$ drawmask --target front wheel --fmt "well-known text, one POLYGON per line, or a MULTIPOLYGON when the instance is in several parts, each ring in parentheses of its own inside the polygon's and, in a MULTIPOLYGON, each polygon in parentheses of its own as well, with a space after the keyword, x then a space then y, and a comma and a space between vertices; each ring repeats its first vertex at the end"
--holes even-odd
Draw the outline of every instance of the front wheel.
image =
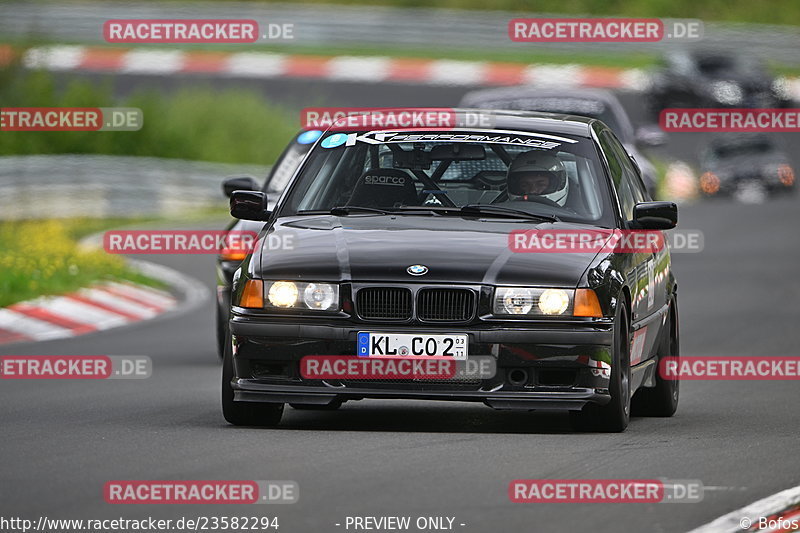
POLYGON ((622 298, 620 298, 614 324, 614 334, 612 364, 609 388, 611 399, 607 405, 588 404, 580 411, 570 411, 570 420, 574 429, 581 431, 614 432, 623 432, 629 424, 631 399, 630 388, 630 335, 628 313, 622 298))
POLYGON ((282 417, 284 407, 284 403, 240 402, 235 402, 233 389, 231 383, 234 373, 231 335, 228 333, 225 340, 222 377, 222 409, 225 420, 231 424, 239 426, 254 426, 273 427, 278 425, 282 417))
MULTIPOLYGON (((632 399, 632 408, 634 416, 672 417, 677 410, 679 398, 679 387, 680 383, 677 377, 669 380, 662 378, 657 366, 655 378, 656 386, 652 388, 640 388, 632 399)), ((664 357, 679 357, 679 335, 677 302, 675 298, 671 303, 665 329, 667 335, 659 346, 657 364, 664 357)))

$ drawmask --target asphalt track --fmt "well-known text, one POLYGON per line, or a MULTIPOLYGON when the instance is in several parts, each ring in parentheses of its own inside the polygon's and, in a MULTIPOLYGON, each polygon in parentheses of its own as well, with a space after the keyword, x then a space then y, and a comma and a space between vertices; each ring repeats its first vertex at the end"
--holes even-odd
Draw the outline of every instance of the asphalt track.
MULTIPOLYGON (((3 347, 0 354, 79 355, 149 355, 154 363, 153 376, 145 380, 79 381, 0 381, 0 516, 82 518, 278 515, 282 533, 343 531, 346 516, 453 516, 456 532, 634 531, 684 532, 746 504, 798 484, 800 437, 797 430, 798 383, 789 381, 684 382, 678 414, 670 419, 633 419, 625 434, 572 434, 564 415, 493 411, 479 404, 368 400, 348 403, 337 412, 304 412, 288 409, 278 430, 234 428, 223 422, 219 404, 220 370, 214 349, 213 311, 210 303, 177 316, 69 340, 3 347), (279 506, 108 505, 102 500, 105 481, 130 479, 192 479, 295 480, 301 489, 299 503, 279 506), (702 502, 690 504, 515 504, 508 502, 508 483, 516 478, 647 478, 698 479, 709 488, 702 502)), ((749 205, 717 200, 681 207, 679 227, 704 231, 705 249, 697 254, 675 254, 672 259, 679 286, 682 355, 797 355, 800 287, 796 270, 800 255, 798 196, 749 205)), ((304 105, 450 105, 465 89, 342 84, 336 86, 277 80, 258 84, 262 92, 304 105)), ((212 285, 213 256, 149 257, 212 285)), ((665 151, 686 158, 697 148, 699 136, 673 139, 665 151)), ((121 91, 148 80, 119 77, 121 91)), ((624 99, 637 115, 638 97, 629 95, 624 99)), ((165 90, 186 80, 155 81, 165 90)))

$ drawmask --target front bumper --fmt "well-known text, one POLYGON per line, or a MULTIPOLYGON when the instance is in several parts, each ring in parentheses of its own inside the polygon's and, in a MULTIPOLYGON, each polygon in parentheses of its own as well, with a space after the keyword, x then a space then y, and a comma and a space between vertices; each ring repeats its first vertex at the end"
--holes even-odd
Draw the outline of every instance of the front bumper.
POLYGON ((452 327, 443 326, 359 324, 295 320, 269 320, 234 314, 230 322, 234 351, 234 378, 232 382, 235 401, 287 403, 326 405, 334 402, 367 398, 419 399, 482 402, 496 409, 541 409, 578 410, 588 403, 605 404, 611 399, 608 391, 613 333, 612 320, 602 319, 584 323, 486 323, 452 327), (305 379, 300 375, 299 364, 303 356, 345 355, 352 356, 356 353, 356 336, 359 331, 399 332, 458 333, 469 335, 469 356, 492 356, 496 362, 496 373, 491 378, 481 379, 427 380, 423 379, 387 380, 346 379, 334 380, 305 379))

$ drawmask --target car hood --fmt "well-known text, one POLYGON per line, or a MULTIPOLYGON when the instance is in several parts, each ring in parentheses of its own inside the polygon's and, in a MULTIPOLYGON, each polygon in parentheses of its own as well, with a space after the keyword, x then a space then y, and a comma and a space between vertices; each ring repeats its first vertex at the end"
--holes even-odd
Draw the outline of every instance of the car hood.
POLYGON ((395 216, 360 216, 337 217, 325 216, 280 218, 263 238, 256 276, 266 279, 280 279, 371 282, 378 281, 409 281, 430 283, 499 284, 531 284, 553 287, 575 287, 597 253, 517 253, 509 249, 509 233, 514 230, 537 230, 592 229, 591 226, 566 223, 550 224, 519 220, 399 215, 395 216), (428 267, 428 273, 422 276, 412 276, 405 270, 416 263, 428 267))

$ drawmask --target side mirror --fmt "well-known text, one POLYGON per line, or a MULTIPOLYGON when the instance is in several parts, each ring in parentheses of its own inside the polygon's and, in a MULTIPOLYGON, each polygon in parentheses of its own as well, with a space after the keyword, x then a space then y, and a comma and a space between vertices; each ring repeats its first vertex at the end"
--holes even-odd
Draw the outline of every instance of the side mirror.
POLYGON ((225 179, 222 185, 223 191, 226 197, 231 197, 232 193, 237 190, 250 191, 257 191, 260 187, 254 178, 244 175, 242 176, 232 176, 225 179))
POLYGON ((235 190, 230 197, 230 212, 233 217, 246 220, 267 221, 271 213, 267 208, 267 197, 265 193, 258 191, 253 191, 235 190))
POLYGON ((665 230, 674 228, 677 224, 678 217, 676 204, 672 202, 658 201, 652 202, 643 202, 635 205, 633 211, 633 229, 656 230, 665 230))
POLYGON ((660 146, 666 144, 667 140, 667 135, 657 126, 643 126, 636 130, 635 138, 637 143, 645 146, 652 147, 660 146))

